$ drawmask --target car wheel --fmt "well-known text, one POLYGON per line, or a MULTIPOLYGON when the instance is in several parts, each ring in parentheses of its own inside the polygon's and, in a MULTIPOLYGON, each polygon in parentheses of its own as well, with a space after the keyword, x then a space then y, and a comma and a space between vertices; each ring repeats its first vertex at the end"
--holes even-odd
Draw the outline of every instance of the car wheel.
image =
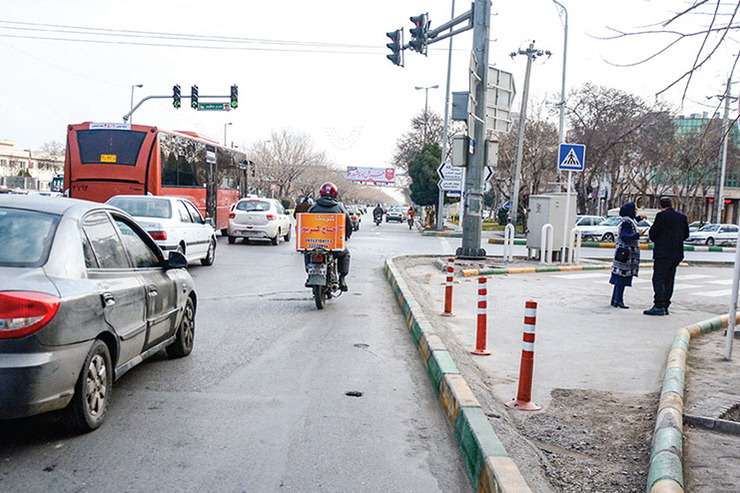
POLYGON ((281 230, 280 232, 279 228, 275 236, 270 239, 273 246, 274 245, 278 245, 280 236, 281 234, 281 230))
POLYGON ((236 237, 232 236, 229 236, 228 239, 228 243, 230 244, 234 244, 236 240, 236 237))
POLYGON ((96 429, 102 425, 107 413, 111 397, 113 381, 113 367, 111 361, 110 353, 106 344, 100 340, 95 340, 88 353, 75 386, 73 398, 65 410, 65 420, 70 427, 81 432, 88 432, 96 429))
POLYGON ((192 298, 188 297, 185 306, 183 316, 175 334, 175 339, 172 344, 166 347, 167 354, 171 357, 177 358, 189 355, 192 351, 194 343, 195 323, 195 307, 192 298))
POLYGON ((215 257, 216 243, 214 239, 211 239, 210 241, 208 250, 206 256, 201 260, 201 264, 205 266, 210 266, 214 263, 215 257))
POLYGON ((714 238, 710 237, 706 239, 706 245, 710 246, 714 246, 715 245, 715 241, 714 238))
POLYGON ((608 232, 603 235, 602 240, 604 242, 614 242, 614 238, 615 238, 613 233, 608 232))
POLYGON ((292 232, 292 230, 293 229, 289 228, 287 233, 284 237, 285 242, 289 242, 291 238, 292 232))

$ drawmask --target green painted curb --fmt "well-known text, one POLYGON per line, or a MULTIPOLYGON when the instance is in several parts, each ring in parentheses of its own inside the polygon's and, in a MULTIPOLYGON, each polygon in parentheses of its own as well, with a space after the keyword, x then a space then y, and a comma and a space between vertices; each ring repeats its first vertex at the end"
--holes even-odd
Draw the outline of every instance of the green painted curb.
POLYGON ((654 440, 656 445, 651 454, 651 461, 656 454, 665 451, 675 454, 680 458, 682 455, 682 439, 681 432, 674 428, 664 428, 656 432, 654 440))
MULTIPOLYGON (((481 473, 489 457, 509 457, 480 406, 461 406, 457 400, 455 404, 459 410, 453 425, 453 434, 460 450, 473 487, 477 491, 505 492, 518 493, 531 493, 518 470, 513 471, 509 468, 493 475, 492 484, 486 483, 486 487, 480 486, 481 473)), ((420 310, 418 304, 409 293, 405 282, 398 275, 392 259, 387 259, 384 268, 384 272, 398 302, 418 350, 421 338, 427 339, 434 334, 432 326, 420 310)), ((429 377, 437 397, 444 408, 445 404, 440 393, 445 375, 459 375, 459 371, 449 352, 437 342, 434 350, 429 352, 428 360, 424 362, 429 377)))
POLYGON ((649 492, 656 482, 663 479, 669 479, 676 482, 683 488, 683 475, 681 458, 675 454, 667 451, 663 451, 656 454, 651 461, 651 466, 648 475, 648 484, 647 491, 649 492))
POLYGON ((669 368, 665 373, 662 385, 661 395, 669 392, 673 392, 684 398, 684 392, 685 374, 683 370, 679 368, 669 368))

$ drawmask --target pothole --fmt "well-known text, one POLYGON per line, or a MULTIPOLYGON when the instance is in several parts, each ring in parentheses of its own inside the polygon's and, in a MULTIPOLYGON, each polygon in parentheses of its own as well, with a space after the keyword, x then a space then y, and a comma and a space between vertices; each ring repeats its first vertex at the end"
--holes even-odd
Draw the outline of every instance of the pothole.
POLYGON ((353 397, 361 397, 363 394, 363 392, 357 391, 349 391, 345 393, 346 396, 353 397))

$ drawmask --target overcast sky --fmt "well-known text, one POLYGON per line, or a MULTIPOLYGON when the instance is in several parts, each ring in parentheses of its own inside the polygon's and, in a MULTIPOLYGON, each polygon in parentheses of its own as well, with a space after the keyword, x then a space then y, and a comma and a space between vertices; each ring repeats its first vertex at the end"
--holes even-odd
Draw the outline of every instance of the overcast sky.
MULTIPOLYGON (((146 95, 171 95, 173 84, 179 83, 185 96, 196 83, 202 94, 228 94, 231 83, 239 84, 239 109, 229 112, 195 112, 184 100, 182 109, 174 110, 170 99, 149 101, 134 114, 133 122, 181 130, 195 130, 222 141, 225 123, 231 122, 227 139, 242 147, 269 138, 271 131, 285 128, 305 133, 340 166, 385 166, 390 163, 397 138, 408 128, 411 117, 424 108, 424 92, 413 87, 439 84, 440 89, 429 91, 429 108, 443 114, 448 42, 431 45, 428 58, 407 50, 405 68, 396 67, 386 59, 385 32, 404 27, 408 41, 409 16, 428 11, 433 27, 450 19, 451 0, 375 0, 369 3, 350 0, 212 1, 0 0, 0 139, 14 140, 19 148, 37 148, 52 139, 64 142, 66 124, 86 121, 119 122, 130 106, 131 84, 144 84, 135 94, 136 100, 146 95), (115 36, 96 36, 50 25, 106 29, 115 36), (181 39, 137 33, 122 36, 121 30, 179 34, 181 39), (85 42, 33 39, 16 36, 79 39, 85 42), (121 43, 184 45, 188 47, 146 46, 121 43), (201 37, 239 38, 214 42, 201 37)), ((685 3, 678 0, 560 0, 569 9, 568 90, 589 81, 630 91, 649 99, 686 69, 694 53, 683 46, 652 62, 635 68, 617 68, 605 62, 636 62, 657 46, 650 37, 629 41, 600 41, 590 36, 607 34, 606 25, 628 30, 662 20, 685 3)), ((564 28, 552 0, 493 0, 490 63, 514 73, 518 94, 513 104, 518 112, 526 57, 509 58, 509 53, 536 39, 535 46, 553 52, 535 63, 532 74, 532 100, 557 101, 560 92, 564 28)), ((711 109, 700 104, 718 104, 704 98, 722 92, 734 46, 720 50, 714 62, 697 76, 682 111, 688 113, 711 109)), ((452 91, 468 91, 468 68, 473 31, 454 37, 452 91)), ((664 100, 679 106, 680 89, 668 92, 664 100)), ((456 15, 470 9, 470 2, 457 0, 456 15)))

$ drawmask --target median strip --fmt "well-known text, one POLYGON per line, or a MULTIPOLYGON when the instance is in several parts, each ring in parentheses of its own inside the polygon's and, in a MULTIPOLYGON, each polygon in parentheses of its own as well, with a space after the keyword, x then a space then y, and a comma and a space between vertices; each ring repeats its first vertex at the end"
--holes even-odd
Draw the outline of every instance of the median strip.
MULTIPOLYGON (((684 244, 684 251, 701 252, 727 252, 731 253, 736 251, 736 248, 730 247, 708 246, 700 246, 688 245, 684 244)), ((616 248, 616 243, 612 242, 598 242, 582 241, 581 246, 585 248, 608 248, 612 249, 616 248)), ((641 243, 638 247, 642 250, 653 250, 655 244, 651 243, 641 243)), ((494 244, 503 244, 504 240, 497 238, 489 238, 487 243, 494 244)), ((514 239, 514 245, 521 245, 526 246, 527 242, 526 239, 514 239)))

